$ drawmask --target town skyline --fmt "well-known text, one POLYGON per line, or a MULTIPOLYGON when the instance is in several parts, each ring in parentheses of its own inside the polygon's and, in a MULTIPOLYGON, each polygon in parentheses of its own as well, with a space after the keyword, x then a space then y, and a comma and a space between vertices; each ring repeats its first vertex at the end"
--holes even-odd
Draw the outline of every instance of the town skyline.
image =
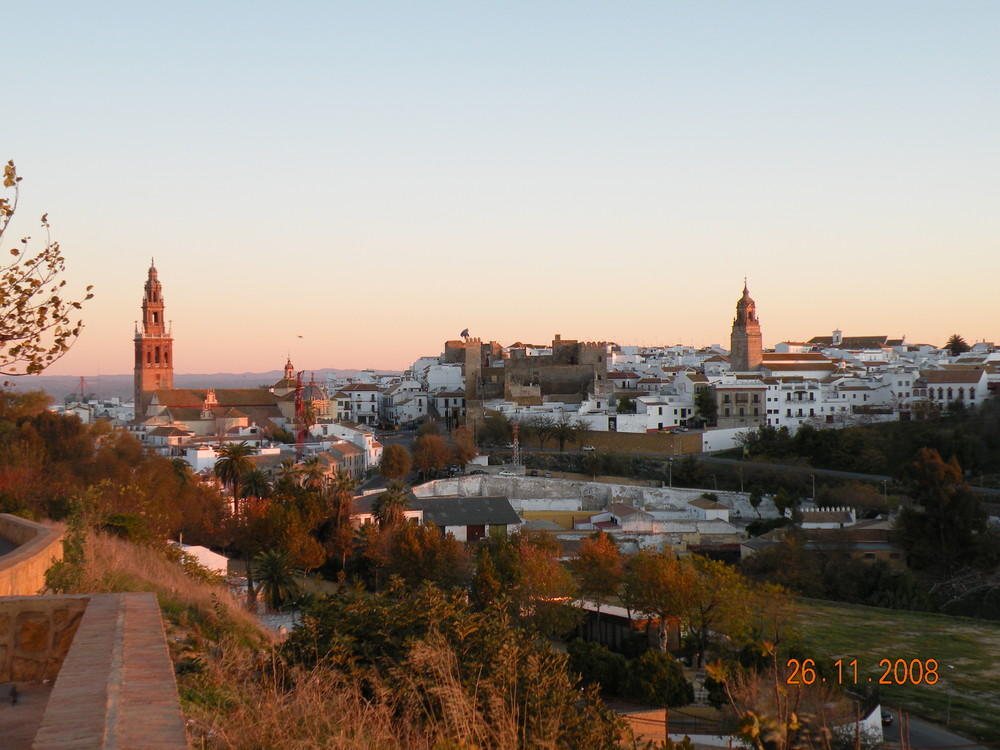
POLYGON ((466 328, 486 341, 546 343, 554 334, 633 345, 725 345, 743 277, 758 303, 765 347, 841 330, 848 335, 882 335, 940 346, 955 332, 970 342, 998 340, 992 280, 1000 274, 999 236, 1000 100, 994 83, 1000 56, 994 40, 1000 9, 991 3, 843 3, 832 9, 781 2, 708 6, 638 2, 619 7, 559 3, 470 9, 457 4, 291 7, 242 4, 239 13, 181 2, 164 9, 106 2, 92 9, 63 4, 58 13, 24 4, 5 11, 17 73, 8 83, 2 159, 14 159, 25 182, 10 237, 41 236, 36 219, 46 212, 67 259, 67 291, 94 285, 81 339, 50 375, 126 374, 132 367, 131 338, 150 257, 160 270, 180 373, 272 371, 290 354, 300 369, 404 369, 466 328))

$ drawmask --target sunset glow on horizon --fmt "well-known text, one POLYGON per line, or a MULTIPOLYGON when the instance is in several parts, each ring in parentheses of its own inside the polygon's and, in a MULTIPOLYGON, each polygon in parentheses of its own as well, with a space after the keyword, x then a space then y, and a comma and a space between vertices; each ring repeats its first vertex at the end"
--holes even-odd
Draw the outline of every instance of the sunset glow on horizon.
POLYGON ((486 341, 548 344, 554 336, 631 345, 727 346, 735 307, 747 277, 767 347, 842 330, 847 335, 882 335, 941 346, 955 332, 969 341, 1000 341, 994 286, 1000 275, 1000 91, 1000 7, 993 3, 851 2, 821 6, 792 3, 517 3, 489 8, 450 2, 384 4, 272 4, 139 6, 129 3, 14 5, 4 11, 11 60, 0 159, 13 159, 23 180, 17 217, 5 239, 9 247, 26 234, 41 238, 36 219, 46 212, 66 257, 69 297, 94 284, 81 339, 47 374, 90 375, 131 373, 133 330, 151 257, 155 259, 172 328, 177 373, 256 372, 279 369, 289 354, 297 368, 405 369, 466 329, 486 341))

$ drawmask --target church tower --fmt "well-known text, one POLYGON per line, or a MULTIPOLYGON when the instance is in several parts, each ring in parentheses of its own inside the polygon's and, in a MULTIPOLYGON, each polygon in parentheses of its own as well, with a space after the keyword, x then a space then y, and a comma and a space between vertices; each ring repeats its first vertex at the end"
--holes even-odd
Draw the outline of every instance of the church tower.
POLYGON ((142 324, 136 326, 135 343, 134 395, 136 418, 143 418, 153 391, 173 388, 172 337, 164 319, 164 303, 161 284, 158 280, 156 266, 150 263, 142 304, 142 324))
POLYGON ((759 370, 763 360, 762 353, 762 338, 754 300, 750 297, 745 279, 743 294, 737 305, 731 336, 730 360, 732 372, 753 372, 759 370))

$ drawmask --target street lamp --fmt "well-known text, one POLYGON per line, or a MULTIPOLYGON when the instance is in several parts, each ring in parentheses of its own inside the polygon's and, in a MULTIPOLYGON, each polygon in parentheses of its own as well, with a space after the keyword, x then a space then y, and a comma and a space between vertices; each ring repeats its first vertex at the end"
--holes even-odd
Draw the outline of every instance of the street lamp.
POLYGON ((743 466, 741 465, 739 466, 740 484, 740 489, 741 495, 744 491, 743 466))
POLYGON ((672 488, 672 472, 673 458, 669 456, 668 461, 669 483, 669 487, 672 488))
POLYGON ((815 504, 816 499, 815 478, 815 474, 811 474, 812 486, 812 499, 815 504))
POLYGON ((883 503, 887 505, 887 481, 889 481, 884 479, 882 480, 883 488, 883 503))

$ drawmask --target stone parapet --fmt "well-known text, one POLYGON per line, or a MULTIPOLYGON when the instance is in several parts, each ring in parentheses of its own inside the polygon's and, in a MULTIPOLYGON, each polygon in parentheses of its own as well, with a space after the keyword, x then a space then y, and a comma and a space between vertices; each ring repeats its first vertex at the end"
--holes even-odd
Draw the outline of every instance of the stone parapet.
POLYGON ((108 750, 112 748, 179 750, 188 747, 173 670, 168 651, 156 596, 150 593, 92 595, 55 683, 33 745, 33 750, 108 750))
POLYGON ((0 598, 0 683, 13 682, 36 682, 55 679, 67 653, 88 600, 88 596, 29 596, 0 598))
POLYGON ((62 537, 65 529, 60 526, 49 526, 37 523, 8 514, 0 514, 0 536, 17 545, 13 551, 0 557, 0 597, 13 596, 28 596, 40 593, 45 587, 45 573, 54 561, 62 559, 62 537))

